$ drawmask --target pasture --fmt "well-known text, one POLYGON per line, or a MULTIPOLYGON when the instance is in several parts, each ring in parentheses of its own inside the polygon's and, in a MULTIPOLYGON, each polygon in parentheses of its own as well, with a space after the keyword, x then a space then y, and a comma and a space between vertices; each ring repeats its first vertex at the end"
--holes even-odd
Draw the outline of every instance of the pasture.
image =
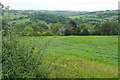
POLYGON ((29 41, 31 41, 35 42, 36 46, 35 44, 36 51, 41 48, 42 45, 44 49, 43 54, 45 56, 44 61, 44 65, 39 67, 38 70, 38 74, 42 72, 41 68, 42 69, 45 70, 50 74, 47 74, 47 77, 50 78, 117 78, 118 76, 118 37, 116 36, 53 36, 45 36, 41 37, 21 37, 19 40, 24 43, 29 43, 29 41), (39 41, 39 45, 38 43, 39 41))

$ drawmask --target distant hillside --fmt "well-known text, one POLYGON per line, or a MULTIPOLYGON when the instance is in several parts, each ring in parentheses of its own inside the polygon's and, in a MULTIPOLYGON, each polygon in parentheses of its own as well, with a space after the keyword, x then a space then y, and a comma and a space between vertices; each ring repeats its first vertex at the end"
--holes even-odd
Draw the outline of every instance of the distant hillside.
POLYGON ((94 25, 95 25, 102 22, 113 21, 117 21, 118 15, 117 17, 118 11, 116 10, 108 11, 110 10, 102 11, 91 12, 83 11, 57 11, 41 10, 11 10, 10 16, 13 22, 14 21, 24 19, 25 21, 25 18, 27 22, 28 19, 34 20, 32 21, 36 20, 34 21, 38 20, 42 20, 48 23, 65 23, 71 20, 71 19, 75 21, 80 24, 81 23, 88 23, 94 25))
POLYGON ((117 16, 118 12, 117 10, 113 10, 111 11, 107 10, 105 11, 101 11, 91 12, 87 13, 74 16, 71 16, 68 18, 72 19, 83 22, 83 23, 87 23, 85 22, 89 23, 93 23, 94 24, 100 22, 114 21, 117 21, 118 15, 117 16))
POLYGON ((42 20, 47 22, 48 23, 64 23, 70 19, 68 17, 55 14, 51 13, 53 12, 45 11, 37 11, 28 15, 31 15, 28 17, 32 18, 30 19, 34 21, 37 20, 42 20), (33 18, 34 18, 34 19, 33 20, 33 18))
POLYGON ((61 11, 63 10, 16 10, 14 11, 27 12, 31 13, 35 12, 48 13, 54 14, 57 15, 70 17, 68 16, 74 16, 82 14, 89 13, 89 11, 68 11, 70 10, 66 11, 68 10, 64 11, 65 10, 61 11))
MULTIPOLYGON (((18 20, 22 20, 26 21, 24 20, 28 21, 29 18, 31 20, 34 21, 42 20, 48 23, 66 23, 64 22, 69 21, 69 18, 65 16, 59 15, 53 12, 54 11, 40 10, 11 10, 9 13, 10 20, 12 21, 16 21, 17 22, 18 20)), ((6 14, 7 15, 8 15, 7 11, 6 14)))
POLYGON ((61 16, 65 16, 69 17, 70 16, 81 15, 89 12, 87 11, 64 11, 60 10, 62 11, 58 10, 56 11, 48 11, 54 14, 61 15, 61 16))

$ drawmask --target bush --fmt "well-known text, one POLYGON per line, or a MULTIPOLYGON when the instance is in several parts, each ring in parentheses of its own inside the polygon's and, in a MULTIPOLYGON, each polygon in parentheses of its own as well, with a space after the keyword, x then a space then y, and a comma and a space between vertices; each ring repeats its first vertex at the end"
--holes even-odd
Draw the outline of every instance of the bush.
MULTIPOLYGON (((3 36, 2 41, 2 68, 3 66, 2 76, 3 80, 5 78, 9 79, 10 78, 42 78, 46 77, 48 73, 46 69, 45 71, 45 68, 39 68, 42 67, 44 65, 43 61, 45 57, 44 52, 45 47, 51 42, 49 41, 44 43, 44 45, 41 45, 40 40, 42 38, 38 39, 34 39, 27 37, 27 41, 25 38, 25 40, 19 37, 18 38, 16 34, 15 34, 13 30, 15 30, 11 27, 10 26, 9 30, 5 31, 5 29, 3 33, 7 35, 3 36), (5 33, 6 32, 8 33, 5 33)), ((46 32, 46 34, 50 33, 51 32, 46 32)))
POLYGON ((52 36, 52 32, 51 31, 47 31, 40 34, 43 36, 52 36))
POLYGON ((32 27, 25 27, 23 33, 24 36, 32 36, 34 31, 32 27))
POLYGON ((30 39, 26 41, 22 40, 20 40, 17 36, 14 31, 14 28, 10 26, 8 22, 9 22, 9 18, 8 20, 6 19, 4 23, 5 23, 3 27, 4 27, 2 31, 3 31, 2 34, 4 34, 2 38, 2 79, 8 78, 6 79, 15 78, 33 78, 40 77, 40 78, 44 77, 42 73, 37 74, 38 68, 43 62, 42 62, 44 58, 42 46, 41 45, 41 49, 36 50, 36 49, 35 45, 36 46, 35 42, 37 42, 39 46, 41 44, 35 40, 30 40, 30 39))
POLYGON ((37 71, 37 67, 42 63, 43 56, 39 53, 41 53, 41 50, 39 50, 35 51, 35 45, 34 40, 23 41, 19 41, 16 36, 15 36, 11 30, 8 31, 10 31, 9 34, 10 35, 4 36, 3 37, 2 52, 3 53, 2 57, 3 73, 2 77, 5 78, 35 78, 37 76, 35 72, 37 71))

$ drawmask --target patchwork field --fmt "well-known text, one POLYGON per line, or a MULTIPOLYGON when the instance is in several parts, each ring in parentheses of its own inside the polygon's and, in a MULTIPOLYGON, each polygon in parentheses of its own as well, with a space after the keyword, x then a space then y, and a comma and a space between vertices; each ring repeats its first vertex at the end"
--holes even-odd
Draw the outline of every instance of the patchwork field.
POLYGON ((118 37, 116 36, 54 36, 56 37, 51 36, 48 36, 44 37, 22 37, 21 36, 20 41, 25 43, 29 43, 29 41, 35 42, 36 45, 35 46, 37 52, 37 49, 41 49, 41 45, 42 47, 43 45, 45 58, 44 61, 44 65, 39 67, 38 70, 38 74, 42 72, 41 68, 42 69, 46 70, 49 74, 46 73, 47 77, 52 78, 117 78, 118 76, 118 37))

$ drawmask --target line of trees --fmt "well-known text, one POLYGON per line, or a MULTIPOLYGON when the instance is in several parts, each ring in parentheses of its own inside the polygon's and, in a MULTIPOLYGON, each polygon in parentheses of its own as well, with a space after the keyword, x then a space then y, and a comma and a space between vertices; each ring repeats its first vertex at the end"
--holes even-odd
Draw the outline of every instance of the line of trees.
POLYGON ((67 27, 66 28, 65 35, 118 35, 119 33, 118 29, 119 31, 118 22, 113 21, 115 22, 105 22, 98 25, 94 26, 87 24, 81 24, 77 25, 74 21, 70 21, 67 27))
POLYGON ((33 23, 31 22, 30 21, 25 23, 26 26, 22 27, 19 28, 23 28, 19 31, 16 31, 22 36, 45 36, 60 35, 66 35, 64 36, 71 35, 118 35, 119 33, 119 31, 118 22, 105 22, 94 26, 86 23, 78 24, 74 21, 72 20, 70 21, 68 21, 70 22, 66 24, 56 23, 49 23, 49 24, 44 21, 34 22, 33 23))

